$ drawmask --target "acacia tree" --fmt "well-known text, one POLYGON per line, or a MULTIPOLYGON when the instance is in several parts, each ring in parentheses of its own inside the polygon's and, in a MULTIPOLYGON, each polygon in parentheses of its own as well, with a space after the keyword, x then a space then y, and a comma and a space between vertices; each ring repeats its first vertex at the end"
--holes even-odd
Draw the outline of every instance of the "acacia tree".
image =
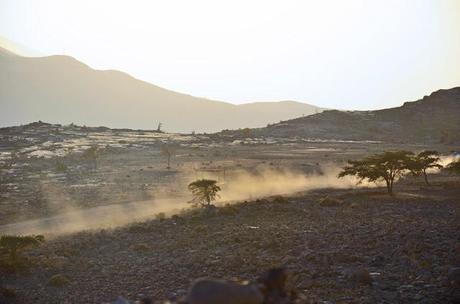
POLYGON ((444 167, 438 163, 440 160, 438 151, 432 151, 426 150, 428 151, 423 151, 416 155, 412 157, 408 160, 408 168, 414 176, 418 176, 423 175, 426 184, 429 185, 428 177, 427 174, 427 170, 431 168, 436 168, 440 169, 444 167))
POLYGON ((390 195, 393 195, 393 185, 395 180, 396 180, 407 172, 408 168, 407 164, 413 153, 408 151, 396 151, 392 152, 386 152, 370 156, 358 161, 348 161, 348 163, 338 175, 339 178, 349 175, 358 177, 360 184, 363 180, 367 180, 371 182, 385 181, 387 190, 390 195))
POLYGON ((451 173, 460 175, 460 159, 457 160, 450 163, 446 166, 447 170, 451 173))
POLYGON ((218 192, 222 190, 217 184, 216 180, 201 179, 193 182, 188 185, 188 189, 192 192, 193 198, 190 202, 193 204, 208 208, 211 207, 211 202, 215 201, 219 197, 218 192))

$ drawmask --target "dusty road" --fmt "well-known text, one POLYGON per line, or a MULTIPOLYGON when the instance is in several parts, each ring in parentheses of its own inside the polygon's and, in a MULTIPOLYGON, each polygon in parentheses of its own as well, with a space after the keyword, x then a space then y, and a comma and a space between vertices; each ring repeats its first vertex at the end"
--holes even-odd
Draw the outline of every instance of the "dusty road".
POLYGON ((0 235, 5 234, 17 235, 34 234, 42 234, 48 237, 76 232, 84 230, 89 230, 118 227, 130 223, 153 218, 160 213, 166 212, 170 212, 175 209, 179 210, 183 208, 187 207, 187 197, 182 198, 150 200, 118 204, 107 205, 64 212, 57 215, 38 219, 24 221, 0 226, 0 235))

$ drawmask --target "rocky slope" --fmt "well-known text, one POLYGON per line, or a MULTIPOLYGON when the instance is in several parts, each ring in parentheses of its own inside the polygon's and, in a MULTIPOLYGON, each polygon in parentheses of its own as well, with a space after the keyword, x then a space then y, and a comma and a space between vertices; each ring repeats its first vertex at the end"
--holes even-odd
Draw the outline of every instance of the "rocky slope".
POLYGON ((252 135, 259 136, 292 137, 353 140, 370 140, 400 142, 432 142, 455 143, 460 142, 460 86, 446 90, 439 90, 417 101, 404 103, 401 107, 372 111, 342 111, 332 110, 309 116, 281 122, 267 127, 253 130, 252 135))

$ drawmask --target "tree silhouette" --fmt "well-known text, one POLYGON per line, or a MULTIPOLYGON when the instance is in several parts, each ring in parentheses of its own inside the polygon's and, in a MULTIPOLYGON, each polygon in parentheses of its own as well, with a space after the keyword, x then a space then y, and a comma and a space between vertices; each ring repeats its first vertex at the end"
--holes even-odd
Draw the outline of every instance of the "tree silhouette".
POLYGON ((371 182, 377 182, 383 180, 385 181, 387 190, 391 196, 393 193, 393 182, 403 175, 408 169, 408 163, 413 153, 408 151, 396 151, 394 152, 386 152, 370 156, 358 161, 348 161, 348 165, 344 167, 337 177, 341 178, 348 175, 359 177, 359 183, 366 179, 371 182))
POLYGON ((440 160, 438 151, 432 151, 426 150, 428 151, 423 151, 416 155, 412 157, 408 160, 408 168, 411 172, 413 174, 417 176, 423 175, 426 184, 429 185, 427 174, 427 170, 431 168, 436 168, 440 169, 444 167, 438 163, 440 160))
POLYGON ((451 173, 460 175, 460 159, 455 161, 454 161, 450 163, 446 166, 447 170, 451 173))
POLYGON ((209 208, 211 206, 211 202, 215 201, 216 198, 219 197, 218 193, 222 189, 217 185, 217 181, 213 180, 204 179, 200 179, 193 182, 188 185, 188 189, 192 192, 193 198, 191 202, 196 205, 200 205, 200 206, 209 208))

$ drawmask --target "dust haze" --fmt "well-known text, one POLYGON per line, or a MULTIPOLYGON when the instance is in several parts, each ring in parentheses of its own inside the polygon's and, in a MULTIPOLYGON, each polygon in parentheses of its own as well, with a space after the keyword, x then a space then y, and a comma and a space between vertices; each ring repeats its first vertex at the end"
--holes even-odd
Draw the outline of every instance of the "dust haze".
MULTIPOLYGON (((195 175, 190 172, 182 172, 182 176, 169 186, 163 186, 158 193, 149 193, 154 198, 150 200, 129 202, 122 204, 117 204, 81 209, 60 189, 58 185, 47 182, 44 187, 46 196, 47 206, 50 211, 59 210, 59 214, 54 216, 41 219, 22 221, 16 223, 0 226, 0 232, 4 234, 43 234, 50 237, 87 230, 102 229, 110 229, 153 218, 162 213, 165 217, 182 212, 192 206, 188 203, 191 199, 185 181, 193 181, 195 175), (172 197, 163 194, 172 192, 176 194, 172 197)), ((219 184, 222 189, 220 196, 216 201, 217 205, 255 199, 275 195, 288 195, 293 193, 322 188, 338 188, 375 187, 376 183, 362 183, 357 186, 357 179, 352 177, 337 179, 340 169, 338 165, 329 164, 318 168, 319 173, 306 174, 286 169, 275 169, 264 167, 251 170, 240 169, 229 172, 225 180, 219 184)), ((216 174, 210 174, 202 177, 209 178, 216 178, 216 174)))
POLYGON ((320 173, 304 174, 294 170, 265 168, 259 169, 254 172, 243 170, 235 172, 231 179, 224 186, 221 197, 221 201, 236 201, 250 199, 248 200, 274 195, 290 194, 297 192, 323 188, 341 188, 368 187, 376 186, 375 184, 363 183, 357 185, 358 180, 355 177, 337 178, 341 167, 331 164, 325 165, 319 168, 320 173))

